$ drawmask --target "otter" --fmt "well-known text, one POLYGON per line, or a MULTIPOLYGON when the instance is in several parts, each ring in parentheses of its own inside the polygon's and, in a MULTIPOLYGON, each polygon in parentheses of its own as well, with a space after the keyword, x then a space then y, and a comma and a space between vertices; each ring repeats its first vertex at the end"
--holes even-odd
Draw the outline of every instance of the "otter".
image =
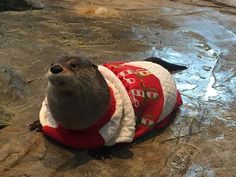
POLYGON ((46 96, 40 111, 40 121, 35 122, 29 126, 30 130, 41 130, 50 137, 66 145, 77 148, 90 149, 104 146, 110 146, 122 142, 131 142, 135 139, 154 129, 166 127, 171 114, 182 104, 182 100, 171 74, 177 71, 186 69, 186 67, 169 63, 158 58, 152 57, 148 58, 143 61, 127 62, 114 62, 101 65, 96 65, 88 59, 81 57, 63 57, 51 65, 47 73, 48 85, 46 96))

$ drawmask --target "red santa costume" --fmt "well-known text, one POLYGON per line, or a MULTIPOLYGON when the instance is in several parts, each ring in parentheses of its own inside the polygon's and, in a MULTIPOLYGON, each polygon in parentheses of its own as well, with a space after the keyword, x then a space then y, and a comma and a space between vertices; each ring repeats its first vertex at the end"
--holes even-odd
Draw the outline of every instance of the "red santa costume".
POLYGON ((98 66, 98 68, 106 80, 110 89, 110 102, 106 113, 96 122, 91 126, 83 130, 72 130, 66 129, 57 124, 50 111, 47 105, 47 99, 45 98, 40 111, 40 122, 43 128, 43 133, 56 140, 66 145, 77 148, 96 148, 102 146, 110 146, 118 143, 127 142, 131 142, 135 139, 143 135, 154 128, 163 128, 166 126, 169 119, 169 115, 182 104, 181 96, 177 90, 176 85, 170 73, 160 65, 154 63, 143 61, 137 61, 135 62, 120 62, 110 63, 98 66))

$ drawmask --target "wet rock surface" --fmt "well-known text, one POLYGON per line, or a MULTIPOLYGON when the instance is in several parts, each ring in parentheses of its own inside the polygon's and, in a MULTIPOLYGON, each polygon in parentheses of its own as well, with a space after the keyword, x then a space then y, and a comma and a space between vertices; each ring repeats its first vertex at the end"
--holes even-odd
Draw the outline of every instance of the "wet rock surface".
MULTIPOLYGON (((19 76, 30 91, 22 97, 8 98, 1 99, 1 105, 0 116, 5 115, 10 125, 0 130, 0 173, 2 177, 19 176, 110 176, 181 176, 188 177, 207 176, 236 176, 236 150, 236 115, 235 106, 236 64, 235 60, 236 44, 236 34, 235 1, 206 0, 202 1, 188 0, 166 0, 160 1, 148 0, 130 1, 120 0, 104 1, 48 0, 41 0, 45 7, 42 11, 31 11, 17 12, 9 11, 0 13, 0 57, 1 65, 9 65, 19 76), (188 66, 187 70, 174 75, 178 87, 182 94, 184 103, 174 123, 160 135, 132 147, 114 154, 112 159, 101 161, 95 160, 88 155, 86 151, 71 149, 61 146, 45 137, 40 133, 26 131, 26 126, 38 118, 39 109, 45 94, 46 82, 44 78, 48 65, 59 56, 84 54, 92 58, 95 63, 116 60, 140 60, 146 57, 157 56, 169 62, 188 66)), ((8 77, 1 74, 0 79, 5 79, 5 85, 1 84, 1 98, 4 96, 2 86, 7 86, 8 77)), ((22 88, 18 82, 16 86, 22 88)))

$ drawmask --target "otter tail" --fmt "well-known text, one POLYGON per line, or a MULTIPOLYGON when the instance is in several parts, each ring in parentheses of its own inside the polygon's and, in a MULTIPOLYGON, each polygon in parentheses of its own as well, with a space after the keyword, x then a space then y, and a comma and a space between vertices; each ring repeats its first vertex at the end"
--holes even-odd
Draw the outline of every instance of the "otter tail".
POLYGON ((187 69, 187 68, 188 67, 174 64, 172 64, 161 59, 156 57, 150 57, 143 60, 146 61, 147 61, 155 63, 160 65, 166 69, 171 73, 175 73, 179 71, 187 69))

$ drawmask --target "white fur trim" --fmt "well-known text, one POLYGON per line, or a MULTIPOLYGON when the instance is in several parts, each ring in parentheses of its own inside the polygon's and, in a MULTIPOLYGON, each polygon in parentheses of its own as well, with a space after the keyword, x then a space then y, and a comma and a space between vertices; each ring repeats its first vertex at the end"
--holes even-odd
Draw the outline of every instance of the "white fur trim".
POLYGON ((57 125, 47 105, 47 99, 46 97, 44 101, 43 101, 39 115, 39 119, 42 126, 48 126, 54 128, 58 127, 57 126, 57 125))
POLYGON ((135 115, 130 98, 123 84, 119 79, 112 71, 107 68, 103 66, 99 66, 98 68, 106 80, 111 81, 107 83, 113 88, 113 89, 116 100, 116 102, 121 102, 121 106, 120 110, 122 114, 120 116, 120 121, 121 121, 118 129, 114 130, 114 129, 109 127, 115 125, 114 120, 118 119, 115 114, 112 117, 110 122, 109 122, 105 125, 103 127, 99 132, 104 139, 105 141, 105 145, 109 146, 119 142, 131 142, 133 139, 135 132, 135 124, 136 120, 135 119, 135 115), (109 132, 109 136, 107 136, 109 131, 114 131, 113 136, 112 135, 111 137, 109 132), (118 100, 116 99, 119 98, 118 100))
POLYGON ((107 80, 107 82, 109 86, 113 91, 116 103, 115 107, 115 111, 111 118, 109 122, 99 130, 99 132, 102 136, 104 138, 105 142, 109 142, 115 135, 119 129, 120 128, 122 113, 123 115, 123 106, 122 101, 120 95, 120 94, 116 88, 115 88, 111 82, 107 80))
POLYGON ((125 63, 125 65, 130 65, 143 68, 148 70, 159 79, 163 90, 164 98, 164 103, 162 112, 157 123, 164 119, 167 116, 172 112, 175 106, 177 97, 176 98, 177 90, 176 85, 174 81, 172 76, 169 71, 164 68, 160 65, 154 63, 143 61, 137 61, 133 62, 125 63))

